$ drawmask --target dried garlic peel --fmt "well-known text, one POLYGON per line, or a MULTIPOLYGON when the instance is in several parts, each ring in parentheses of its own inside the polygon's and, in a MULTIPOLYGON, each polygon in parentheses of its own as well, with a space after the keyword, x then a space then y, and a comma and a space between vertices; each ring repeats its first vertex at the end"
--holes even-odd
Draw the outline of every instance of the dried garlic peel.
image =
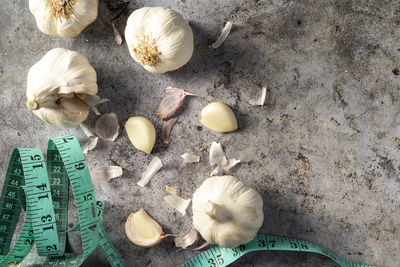
POLYGON ((164 199, 167 203, 170 206, 178 211, 182 214, 182 216, 186 215, 186 210, 189 205, 191 201, 190 199, 184 199, 178 196, 174 195, 167 195, 169 196, 165 196, 164 199))
POLYGON ((114 113, 106 113, 101 116, 96 122, 95 129, 97 135, 102 139, 108 141, 113 141, 117 138, 120 126, 119 127, 118 119, 117 115, 114 113))
POLYGON ((117 177, 122 176, 123 171, 121 167, 117 166, 103 166, 101 167, 89 168, 91 178, 93 185, 97 185, 105 183, 112 179, 117 177))
POLYGON ((206 127, 216 132, 228 132, 235 131, 238 127, 236 118, 233 112, 226 104, 219 102, 213 102, 204 107, 201 112, 200 117, 200 122, 206 127))
POLYGON ((146 247, 150 247, 155 245, 159 243, 162 239, 163 235, 163 231, 160 225, 154 220, 142 209, 135 213, 131 213, 126 222, 125 227, 125 232, 129 240, 135 244, 139 246, 146 247))
POLYGON ((180 156, 184 159, 185 164, 186 163, 193 163, 198 162, 200 161, 200 157, 196 155, 188 153, 185 153, 180 156))
POLYGON ((154 146, 156 137, 156 132, 154 126, 151 121, 144 117, 138 116, 129 118, 125 125, 125 128, 127 132, 129 139, 135 148, 148 154, 150 154, 154 146))

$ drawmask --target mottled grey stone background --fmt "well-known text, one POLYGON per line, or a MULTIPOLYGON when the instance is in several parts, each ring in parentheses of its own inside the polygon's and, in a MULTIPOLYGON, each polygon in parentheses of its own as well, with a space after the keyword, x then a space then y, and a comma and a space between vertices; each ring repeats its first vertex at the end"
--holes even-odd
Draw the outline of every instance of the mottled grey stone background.
MULTIPOLYGON (((89 166, 118 165, 124 167, 124 175, 108 184, 95 187, 97 198, 107 201, 103 220, 110 237, 128 266, 178 266, 194 256, 197 252, 175 250, 172 239, 166 239, 160 245, 150 248, 141 248, 129 242, 124 233, 124 223, 129 214, 143 208, 162 225, 165 233, 178 233, 187 229, 191 222, 191 210, 185 218, 163 203, 165 185, 180 187, 183 197, 189 198, 211 168, 208 162, 208 148, 212 141, 221 141, 229 157, 240 158, 243 162, 230 172, 262 193, 264 201, 265 223, 259 232, 305 239, 315 242, 354 262, 397 267, 400 261, 399 181, 400 119, 399 67, 400 47, 400 1, 376 0, 297 1, 271 0, 247 1, 231 0, 131 1, 127 9, 115 22, 122 34, 128 15, 134 10, 143 6, 170 6, 189 19, 195 36, 195 49, 193 57, 185 67, 171 73, 156 75, 148 73, 131 59, 125 43, 119 47, 114 41, 110 21, 120 11, 115 9, 121 1, 100 1, 99 18, 76 38, 64 39, 45 35, 38 30, 28 8, 28 0, 2 1, 0 9, 0 131, 1 173, 3 178, 13 147, 37 147, 45 151, 48 138, 74 133, 84 143, 85 137, 80 128, 67 130, 54 127, 39 120, 25 106, 26 77, 29 68, 52 48, 63 47, 79 51, 87 57, 97 72, 100 96, 110 98, 111 102, 98 106, 101 112, 117 112, 122 126, 131 115, 147 116, 156 126, 159 137, 152 154, 148 156, 134 149, 123 130, 115 142, 101 142, 87 157, 89 166), (155 113, 167 86, 181 87, 200 96, 189 98, 178 113, 179 121, 173 130, 169 147, 160 142, 161 123, 155 113), (223 101, 232 107, 238 118, 240 129, 234 133, 218 135, 199 125, 199 112, 209 101, 223 101), (136 185, 145 167, 155 154, 163 160, 164 167, 144 189, 136 185), (234 28, 223 46, 214 51, 207 47, 219 34, 227 20, 234 22, 234 28), (268 87, 266 106, 253 108, 248 101, 264 86, 268 87), (179 155, 186 151, 201 155, 201 163, 184 165, 179 155)), ((329 260, 317 255, 288 252, 255 252, 242 258, 232 266, 337 266, 329 260)), ((100 250, 87 259, 85 266, 109 266, 100 250)), ((93 128, 96 118, 92 113, 86 123, 93 128)))

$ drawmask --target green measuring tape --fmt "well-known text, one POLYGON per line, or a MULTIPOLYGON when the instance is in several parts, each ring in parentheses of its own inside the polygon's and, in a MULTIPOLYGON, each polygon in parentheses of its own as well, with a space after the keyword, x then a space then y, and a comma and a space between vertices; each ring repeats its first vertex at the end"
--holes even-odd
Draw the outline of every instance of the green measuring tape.
POLYGON ((47 166, 45 163, 43 155, 39 149, 25 148, 16 148, 11 157, 0 199, 0 267, 7 266, 67 266, 80 266, 98 245, 103 251, 112 267, 123 267, 124 265, 118 253, 110 241, 103 226, 101 219, 104 208, 104 202, 96 200, 87 164, 78 141, 74 136, 70 135, 49 140, 47 154, 47 166), (81 231, 83 254, 65 253, 67 233, 71 231, 81 231), (77 206, 79 220, 79 224, 67 232, 69 187, 68 182, 70 182, 77 206), (10 246, 21 208, 25 209, 25 219, 20 234, 14 246, 10 251, 10 246), (36 244, 37 252, 30 252, 34 244, 36 244))
POLYGON ((184 264, 183 267, 218 267, 227 266, 232 263, 245 254, 252 251, 265 250, 294 251, 311 252, 323 255, 328 257, 343 267, 378 267, 376 266, 355 264, 345 260, 332 252, 321 247, 311 242, 289 238, 259 234, 250 242, 232 249, 228 248, 223 248, 219 246, 215 246, 208 250, 201 253, 184 264))

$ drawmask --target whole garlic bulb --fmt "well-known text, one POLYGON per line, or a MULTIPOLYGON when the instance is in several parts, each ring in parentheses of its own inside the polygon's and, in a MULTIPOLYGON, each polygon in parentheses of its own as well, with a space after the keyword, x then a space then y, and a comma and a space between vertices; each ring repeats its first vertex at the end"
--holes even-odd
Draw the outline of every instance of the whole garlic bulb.
POLYGON ((142 65, 148 71, 154 73, 163 73, 175 70, 186 64, 192 56, 193 52, 193 34, 187 20, 183 18, 180 14, 170 8, 162 7, 144 7, 134 11, 129 17, 125 31, 125 38, 131 55, 134 60, 142 65))
POLYGON ((56 35, 67 38, 71 38, 76 36, 87 26, 97 18, 98 6, 98 0, 29 0, 29 9, 34 16, 38 27, 43 33, 50 35, 56 35))
POLYGON ((27 99, 27 107, 34 112, 34 114, 46 122, 56 125, 69 128, 76 127, 88 117, 89 107, 103 101, 97 96, 98 88, 96 78, 96 72, 85 57, 80 53, 62 48, 56 48, 51 50, 40 60, 29 69, 27 80, 27 89, 26 93, 27 99))
POLYGON ((220 245, 227 248, 233 248, 239 245, 250 242, 256 235, 263 222, 263 202, 259 193, 245 184, 237 178, 232 176, 215 176, 205 180, 203 184, 195 191, 192 201, 193 217, 193 225, 207 242, 220 245))

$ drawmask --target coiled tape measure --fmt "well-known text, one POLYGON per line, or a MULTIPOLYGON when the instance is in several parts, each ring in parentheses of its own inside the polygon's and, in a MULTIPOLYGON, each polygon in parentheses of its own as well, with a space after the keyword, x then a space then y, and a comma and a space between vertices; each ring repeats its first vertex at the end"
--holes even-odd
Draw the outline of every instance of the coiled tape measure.
MULTIPOLYGON (((0 199, 0 267, 11 266, 56 266, 71 267, 80 266, 94 250, 99 245, 112 267, 121 267, 125 266, 115 248, 109 239, 102 223, 101 218, 104 208, 104 201, 96 201, 87 164, 78 141, 73 135, 49 139, 46 166, 43 155, 39 149, 25 148, 18 148, 13 151, 6 175, 0 199), (70 182, 77 206, 79 222, 73 229, 67 231, 68 213, 68 198, 69 192, 68 181, 70 182), (73 231, 81 231, 83 254, 66 253, 67 233, 73 231), (25 210, 25 219, 20 234, 14 246, 10 251, 10 246, 21 208, 25 210), (30 251, 36 243, 37 252, 30 251)), ((253 241, 233 249, 223 248, 219 246, 215 246, 201 253, 185 263, 182 267, 218 267, 227 266, 248 252, 259 250, 275 250, 313 252, 327 256, 343 267, 376 267, 374 266, 353 264, 310 242, 295 239, 259 234, 253 241)))

